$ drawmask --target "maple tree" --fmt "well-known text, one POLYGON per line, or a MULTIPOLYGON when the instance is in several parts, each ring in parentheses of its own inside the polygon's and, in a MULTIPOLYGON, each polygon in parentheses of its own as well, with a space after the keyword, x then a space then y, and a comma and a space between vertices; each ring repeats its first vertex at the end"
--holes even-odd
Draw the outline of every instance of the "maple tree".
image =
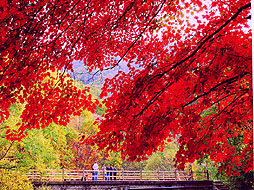
POLYGON ((19 140, 25 136, 27 130, 34 128, 43 128, 53 122, 64 126, 68 123, 72 114, 79 115, 82 107, 94 112, 98 103, 85 95, 90 89, 78 90, 64 73, 72 70, 72 60, 82 60, 89 71, 101 71, 119 67, 123 61, 127 62, 129 72, 120 71, 114 78, 106 80, 101 97, 105 97, 104 102, 107 110, 99 126, 100 130, 95 136, 85 139, 85 143, 95 143, 101 148, 122 152, 123 157, 140 160, 158 149, 162 149, 166 139, 179 135, 180 148, 176 156, 179 168, 183 168, 184 164, 209 155, 213 161, 222 163, 220 168, 232 175, 239 168, 246 172, 252 169, 252 105, 251 34, 248 22, 250 11, 250 2, 242 0, 211 1, 147 0, 95 0, 72 0, 58 1, 44 0, 40 1, 32 0, 2 0, 0 4, 1 35, 0 42, 0 122, 8 118, 10 105, 16 102, 25 103, 25 108, 21 116, 21 122, 17 124, 18 130, 7 130, 6 139, 19 140), (235 146, 234 139, 239 139, 240 147, 235 146), (57 76, 51 74, 56 71, 60 71, 57 76), (196 22, 191 23, 191 16, 196 22))

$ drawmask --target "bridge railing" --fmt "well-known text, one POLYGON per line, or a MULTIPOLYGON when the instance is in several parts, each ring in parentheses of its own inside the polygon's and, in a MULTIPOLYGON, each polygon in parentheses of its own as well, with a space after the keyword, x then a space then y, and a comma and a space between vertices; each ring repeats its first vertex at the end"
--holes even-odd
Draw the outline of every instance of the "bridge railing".
POLYGON ((41 172, 35 170, 31 170, 25 175, 32 181, 70 181, 74 180, 89 181, 95 180, 102 181, 139 181, 150 180, 154 181, 163 180, 167 181, 180 180, 209 180, 209 176, 208 171, 203 172, 199 171, 144 171, 140 170, 140 171, 119 170, 115 171, 111 170, 98 170, 96 176, 93 170, 71 170, 63 169, 59 170, 53 169, 47 169, 41 172))

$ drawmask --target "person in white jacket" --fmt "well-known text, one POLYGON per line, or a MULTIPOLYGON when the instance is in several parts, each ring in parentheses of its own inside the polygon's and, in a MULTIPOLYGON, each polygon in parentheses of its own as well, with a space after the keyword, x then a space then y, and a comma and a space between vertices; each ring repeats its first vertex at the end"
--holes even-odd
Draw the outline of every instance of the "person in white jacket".
POLYGON ((93 176, 92 180, 95 181, 98 179, 98 177, 97 179, 99 167, 97 163, 98 162, 95 162, 92 167, 93 171, 93 176))

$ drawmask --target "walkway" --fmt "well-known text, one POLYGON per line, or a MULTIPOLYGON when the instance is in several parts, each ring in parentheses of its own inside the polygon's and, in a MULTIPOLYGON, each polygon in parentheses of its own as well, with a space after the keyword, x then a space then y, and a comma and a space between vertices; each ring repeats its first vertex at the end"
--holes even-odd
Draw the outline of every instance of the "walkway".
POLYGON ((39 172, 35 170, 31 170, 26 176, 28 176, 30 180, 35 181, 73 181, 77 180, 86 181, 91 181, 96 179, 98 181, 143 181, 147 180, 152 181, 173 181, 178 180, 176 181, 195 180, 209 180, 209 175, 207 171, 206 172, 194 171, 196 172, 188 171, 131 171, 127 170, 115 171, 110 170, 106 171, 102 170, 97 171, 97 175, 93 175, 94 171, 92 170, 71 170, 63 169, 59 170, 47 169, 45 171, 39 172))

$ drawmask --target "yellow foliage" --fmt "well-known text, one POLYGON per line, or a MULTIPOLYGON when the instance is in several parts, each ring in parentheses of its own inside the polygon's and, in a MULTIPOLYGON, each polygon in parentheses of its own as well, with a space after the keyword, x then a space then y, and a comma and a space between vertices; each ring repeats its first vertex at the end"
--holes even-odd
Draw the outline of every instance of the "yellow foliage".
POLYGON ((23 172, 14 170, 10 171, 10 170, 1 169, 0 172, 0 189, 3 190, 32 190, 33 188, 31 183, 28 179, 27 177, 23 176, 24 174, 23 172))

